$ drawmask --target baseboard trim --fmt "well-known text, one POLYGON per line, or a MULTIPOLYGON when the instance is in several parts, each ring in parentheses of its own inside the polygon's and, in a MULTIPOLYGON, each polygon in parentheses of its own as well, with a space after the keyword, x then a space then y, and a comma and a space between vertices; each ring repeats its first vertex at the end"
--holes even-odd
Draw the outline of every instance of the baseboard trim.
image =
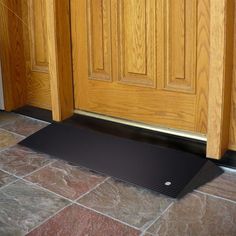
POLYGON ((13 111, 14 112, 23 115, 33 118, 37 119, 51 123, 53 122, 52 117, 52 112, 49 110, 32 106, 25 106, 20 108, 19 108, 13 111))

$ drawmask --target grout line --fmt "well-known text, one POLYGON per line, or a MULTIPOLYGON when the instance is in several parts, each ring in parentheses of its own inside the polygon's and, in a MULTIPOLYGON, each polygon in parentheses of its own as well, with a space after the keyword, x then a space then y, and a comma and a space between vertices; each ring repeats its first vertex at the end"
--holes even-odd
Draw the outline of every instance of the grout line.
POLYGON ((52 160, 52 161, 43 166, 42 166, 35 170, 22 176, 19 176, 15 174, 5 170, 1 168, 0 169, 2 171, 6 173, 19 179, 25 180, 23 179, 26 177, 27 177, 32 174, 38 171, 39 170, 43 169, 43 168, 52 164, 58 160, 52 160))
POLYGON ((35 173, 36 172, 37 172, 43 169, 44 168, 49 166, 55 163, 57 160, 50 160, 52 161, 48 161, 50 162, 46 164, 47 165, 42 166, 35 170, 31 172, 20 177, 21 178, 23 179, 35 173))
POLYGON ((193 191, 204 195, 205 195, 213 197, 219 199, 223 200, 236 204, 236 201, 226 198, 212 194, 207 193, 199 190, 195 190, 193 191))
POLYGON ((27 136, 22 135, 8 130, 3 128, 4 127, 0 127, 0 132, 1 130, 7 132, 8 132, 16 136, 18 136, 25 139, 27 136))
POLYGON ((37 183, 32 182, 26 179, 24 179, 20 178, 20 180, 24 181, 29 184, 33 185, 41 189, 51 193, 52 194, 53 194, 59 197, 59 198, 63 198, 63 199, 68 201, 72 203, 76 203, 74 201, 66 197, 52 191, 42 186, 37 183))
MULTIPOLYGON (((21 179, 17 178, 15 178, 17 179, 7 184, 2 186, 1 188, 0 186, 0 192, 6 187, 7 187, 12 184, 13 184, 19 180, 21 179)), ((15 177, 14 175, 13 177, 15 177)), ((5 171, 5 173, 6 173, 6 172, 5 171)))
POLYGON ((96 210, 92 208, 86 206, 77 202, 74 203, 82 207, 97 213, 98 214, 102 215, 114 220, 115 221, 127 226, 128 226, 139 231, 141 230, 135 226, 131 225, 126 222, 120 220, 104 213, 96 210))
POLYGON ((106 177, 104 180, 96 185, 88 191, 80 196, 75 200, 75 202, 79 201, 79 200, 90 193, 94 190, 96 189, 103 184, 112 177, 106 177))
POLYGON ((15 144, 14 144, 5 148, 1 149, 0 150, 0 154, 5 151, 9 150, 17 146, 18 145, 20 144, 17 143, 15 144))
POLYGON ((146 236, 144 235, 157 236, 149 232, 143 232, 145 231, 141 232, 142 233, 138 236, 146 236))
POLYGON ((142 231, 142 235, 143 235, 148 232, 149 234, 148 229, 151 228, 165 213, 173 206, 174 202, 170 203, 170 204, 158 217, 154 220, 153 221, 147 228, 142 231))
POLYGON ((0 169, 1 171, 13 176, 14 177, 20 179, 21 179, 21 177, 7 171, 3 169, 0 169))
POLYGON ((31 233, 33 231, 41 226, 55 216, 61 212, 68 207, 72 206, 73 204, 74 203, 70 203, 68 204, 54 213, 50 216, 41 222, 37 225, 31 229, 27 231, 27 234, 31 233))
POLYGON ((0 150, 0 155, 1 153, 2 152, 3 152, 17 145, 16 143, 15 145, 9 146, 5 148, 1 149, 0 150))

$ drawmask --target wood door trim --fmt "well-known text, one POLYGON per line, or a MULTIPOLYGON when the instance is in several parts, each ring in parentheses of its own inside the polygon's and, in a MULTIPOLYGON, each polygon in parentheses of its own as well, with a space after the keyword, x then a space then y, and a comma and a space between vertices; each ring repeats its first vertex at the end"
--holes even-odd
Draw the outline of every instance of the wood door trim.
POLYGON ((48 32, 48 47, 49 65, 49 69, 51 88, 52 112, 53 116, 53 120, 60 121, 69 117, 73 115, 74 104, 72 74, 71 48, 70 17, 70 0, 62 0, 58 1, 54 0, 45 0, 46 6, 46 20, 48 32))
POLYGON ((210 0, 211 10, 210 9, 211 22, 211 29, 210 63, 209 92, 209 100, 208 105, 209 109, 208 114, 208 130, 207 135, 208 139, 207 146, 207 157, 216 159, 220 159, 224 153, 228 149, 229 139, 230 107, 231 103, 232 69, 233 71, 233 47, 234 25, 234 0, 210 0))

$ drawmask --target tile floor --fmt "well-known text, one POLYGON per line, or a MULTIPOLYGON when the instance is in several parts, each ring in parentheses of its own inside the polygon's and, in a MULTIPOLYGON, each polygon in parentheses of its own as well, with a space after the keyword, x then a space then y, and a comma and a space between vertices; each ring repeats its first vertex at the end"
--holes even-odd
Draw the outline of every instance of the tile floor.
POLYGON ((151 236, 155 235, 166 236, 236 236, 236 173, 227 172, 213 181, 189 194, 182 199, 178 201, 154 193, 113 179, 108 176, 102 176, 89 170, 69 164, 55 158, 17 145, 19 141, 47 125, 47 123, 11 113, 0 112, 0 236, 19 236, 23 235, 38 236, 85 236, 107 236, 134 235, 151 236))

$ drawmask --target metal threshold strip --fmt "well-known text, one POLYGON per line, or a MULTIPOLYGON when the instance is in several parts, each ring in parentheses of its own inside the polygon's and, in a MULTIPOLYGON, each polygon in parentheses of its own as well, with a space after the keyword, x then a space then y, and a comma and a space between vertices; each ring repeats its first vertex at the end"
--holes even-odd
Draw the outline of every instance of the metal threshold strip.
POLYGON ((113 122, 127 125, 141 128, 145 129, 173 135, 186 138, 202 141, 206 142, 207 140, 206 136, 202 134, 184 131, 177 130, 158 126, 150 125, 139 122, 136 122, 128 120, 112 117, 94 113, 80 110, 74 110, 74 113, 77 114, 91 117, 105 120, 113 122))

